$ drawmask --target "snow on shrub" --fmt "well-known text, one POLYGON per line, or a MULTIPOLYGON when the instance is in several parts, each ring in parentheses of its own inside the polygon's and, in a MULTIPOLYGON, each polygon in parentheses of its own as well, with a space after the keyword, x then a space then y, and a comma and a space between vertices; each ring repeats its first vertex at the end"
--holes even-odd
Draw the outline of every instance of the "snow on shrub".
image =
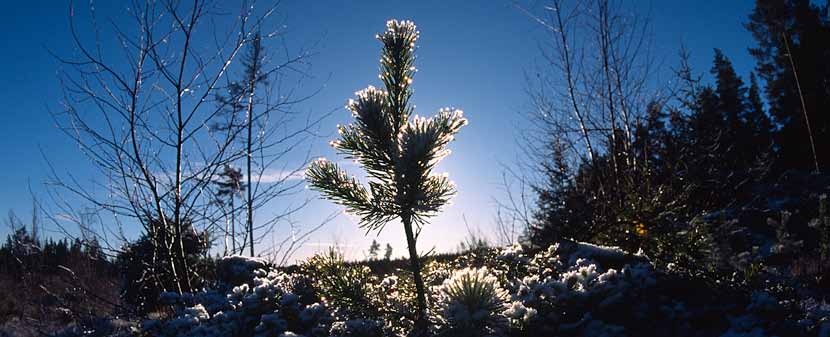
POLYGON ((300 297, 292 292, 292 276, 280 272, 258 269, 251 273, 252 281, 228 289, 224 295, 214 290, 180 296, 165 294, 166 301, 178 302, 176 316, 167 320, 149 320, 143 323, 143 331, 149 335, 166 336, 235 336, 242 335, 262 337, 297 336, 328 336, 328 327, 331 317, 324 303, 314 303, 306 305, 299 302, 300 297))
POLYGON ((515 326, 522 326, 528 323, 535 317, 537 313, 536 309, 526 307, 522 302, 518 301, 514 301, 509 303, 506 310, 502 313, 511 320, 511 323, 515 326))
POLYGON ((500 285, 497 278, 485 267, 481 268, 467 268, 456 271, 435 290, 437 297, 436 301, 440 334, 450 336, 503 336, 507 327, 507 320, 503 313, 506 309, 506 303, 509 298, 508 294, 500 285))
MULTIPOLYGON (((794 304, 807 314, 798 323, 778 298, 767 292, 755 292, 750 296, 733 293, 726 297, 706 283, 659 272, 641 256, 627 254, 617 249, 571 242, 552 246, 534 253, 517 245, 478 252, 447 261, 431 261, 424 266, 424 280, 431 290, 433 331, 440 336, 554 336, 632 336, 655 335, 690 336, 790 336, 809 330, 819 334, 830 330, 826 317, 830 307, 825 301, 805 300, 794 304)), ((175 315, 165 320, 147 321, 143 326, 145 335, 172 336, 339 336, 382 337, 407 335, 414 326, 414 286, 410 274, 375 275, 364 266, 346 264, 334 255, 313 257, 293 274, 259 269, 249 272, 250 280, 234 286, 227 285, 195 294, 162 293, 162 302, 177 308, 175 315)), ((245 265, 245 260, 233 258, 225 262, 235 261, 245 265)))
POLYGON ((351 320, 335 322, 331 327, 330 334, 333 337, 379 337, 384 336, 383 329, 383 323, 375 320, 361 319, 353 319, 351 320))
POLYGON ((222 257, 217 263, 216 271, 217 273, 217 277, 220 281, 230 285, 239 285, 251 281, 253 278, 253 271, 261 269, 268 269, 268 264, 264 259, 255 257, 249 257, 238 255, 222 257))

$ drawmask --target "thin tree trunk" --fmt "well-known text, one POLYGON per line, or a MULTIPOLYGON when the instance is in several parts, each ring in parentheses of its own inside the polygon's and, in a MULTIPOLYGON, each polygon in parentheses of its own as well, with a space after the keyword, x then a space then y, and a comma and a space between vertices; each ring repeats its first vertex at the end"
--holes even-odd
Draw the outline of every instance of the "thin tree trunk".
MULTIPOLYGON (((175 260, 174 256, 178 257, 180 263, 183 269, 183 275, 185 280, 186 292, 190 292, 193 288, 191 282, 191 272, 188 266, 184 249, 182 230, 183 226, 182 211, 183 204, 182 195, 182 179, 183 163, 184 131, 186 122, 183 113, 183 107, 182 103, 185 92, 184 79, 184 75, 190 47, 193 26, 196 20, 198 1, 195 1, 193 10, 191 14, 189 30, 183 32, 185 36, 181 60, 179 64, 178 76, 175 83, 177 91, 176 104, 176 124, 177 138, 176 142, 175 193, 174 213, 175 239, 175 243, 177 247, 176 253, 171 255, 171 260, 175 260)), ((175 266, 175 262, 171 261, 174 267, 173 274, 178 278, 175 266)), ((176 282, 181 283, 180 279, 176 282)))
MULTIPOLYGON (((231 225, 227 210, 222 209, 225 217, 226 224, 224 234, 224 247, 223 256, 228 256, 229 241, 230 229, 231 225)), ((231 255, 233 255, 233 251, 231 251, 231 255)))
POLYGON ((259 71, 259 62, 261 47, 261 41, 258 33, 254 40, 252 62, 248 82, 248 86, 247 127, 247 200, 247 225, 250 247, 250 256, 255 257, 254 246, 253 211, 253 200, 251 179, 252 165, 252 137, 253 121, 254 99, 255 91, 258 79, 259 71))
POLYGON ((800 84, 796 67, 789 45, 787 34, 782 32, 782 36, 785 44, 787 54, 793 73, 801 104, 802 112, 804 117, 810 144, 813 156, 813 160, 816 174, 820 172, 820 167, 818 162, 816 150, 810 123, 806 108, 806 106, 800 84))
MULTIPOLYGON (((157 184, 146 165, 142 155, 139 149, 137 132, 136 132, 138 125, 136 113, 143 69, 144 60, 147 55, 147 51, 146 46, 142 46, 132 88, 129 92, 130 96, 129 119, 128 123, 130 132, 130 143, 134 158, 152 195, 155 208, 160 221, 160 225, 165 228, 158 228, 158 225, 148 217, 147 221, 148 227, 153 247, 152 262, 152 276, 165 292, 167 289, 163 282, 159 279, 159 274, 155 269, 158 259, 160 245, 164 244, 164 247, 169 254, 170 251, 166 242, 162 243, 160 239, 160 230, 169 230, 167 218, 161 206, 161 198, 158 192, 157 184)), ((173 261, 170 259, 175 284, 179 293, 183 293, 173 261)))
POLYGON ((617 159, 618 154, 616 114, 611 79, 610 63, 611 41, 608 24, 608 3, 605 1, 599 1, 599 25, 600 51, 605 79, 604 80, 605 84, 607 104, 609 111, 609 117, 611 128, 610 138, 611 140, 610 148, 615 187, 618 191, 620 187, 619 175, 619 165, 617 159))
POLYGON ((573 108, 573 111, 579 124, 579 128, 586 146, 589 158, 593 166, 597 167, 594 155, 594 150, 587 129, 585 118, 582 114, 577 100, 576 87, 572 66, 572 62, 569 48, 569 44, 565 28, 565 24, 561 15, 561 6, 559 2, 555 2, 554 7, 556 15, 558 34, 562 48, 561 54, 563 71, 566 77, 569 100, 573 108))
POLYGON ((235 218, 235 208, 233 198, 233 194, 230 201, 231 214, 230 217, 231 230, 230 234, 232 246, 232 254, 230 255, 235 255, 237 251, 236 241, 235 218))
POLYGON ((412 228, 411 217, 409 216, 403 216, 402 221, 404 226, 410 258, 410 268, 412 272, 417 294, 417 310, 418 310, 415 323, 415 336, 422 334, 425 330, 427 326, 426 316, 427 312, 427 306, 425 292, 425 288, 421 274, 421 263, 417 252, 416 241, 412 228))
MULTIPOLYGON (((181 198, 182 174, 183 137, 182 113, 181 100, 182 92, 180 89, 177 101, 177 132, 176 155, 175 201, 174 214, 175 248, 175 254, 170 254, 171 258, 171 263, 173 267, 173 274, 176 275, 175 256, 185 269, 184 276, 189 284, 190 279, 185 260, 185 256, 183 246, 181 208, 182 202, 181 198)), ((188 286, 185 291, 188 292, 192 289, 188 286)), ((181 282, 181 279, 176 282, 181 282)))
POLYGON ((247 172, 246 176, 247 184, 247 201, 246 199, 247 207, 247 229, 250 242, 250 256, 254 257, 254 242, 253 233, 252 216, 253 212, 252 203, 251 166, 252 162, 252 121, 252 96, 249 99, 248 115, 247 150, 247 172))

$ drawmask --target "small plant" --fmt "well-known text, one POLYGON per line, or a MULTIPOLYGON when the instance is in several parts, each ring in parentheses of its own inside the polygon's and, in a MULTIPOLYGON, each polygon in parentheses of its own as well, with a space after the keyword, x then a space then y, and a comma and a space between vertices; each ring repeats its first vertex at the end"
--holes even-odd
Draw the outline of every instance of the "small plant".
MULTIPOLYGON (((175 270, 184 270, 184 265, 176 264, 174 269, 169 263, 171 251, 162 248, 172 245, 175 239, 174 230, 176 226, 170 225, 164 228, 163 222, 157 219, 151 219, 159 229, 155 237, 144 235, 134 242, 124 247, 123 251, 116 256, 116 266, 121 273, 122 281, 122 288, 121 297, 127 303, 135 306, 141 314, 151 312, 160 307, 159 294, 176 289, 176 284, 185 281, 181 280, 186 277, 195 290, 209 283, 214 277, 214 263, 206 254, 209 250, 209 237, 204 234, 197 234, 193 229, 192 223, 188 220, 184 220, 183 226, 182 242, 184 261, 192 272, 188 275, 178 275, 175 270)), ((172 220, 168 218, 167 223, 172 225, 172 220)))
POLYGON ((347 266, 344 262, 342 254, 331 247, 326 253, 315 255, 304 263, 302 267, 305 274, 313 278, 320 297, 325 301, 331 303, 349 317, 369 318, 378 315, 377 309, 371 306, 369 293, 367 286, 370 282, 370 272, 366 266, 347 266))
POLYGON ((449 153, 447 145, 467 122, 462 116, 462 111, 454 109, 441 109, 434 118, 411 117, 414 107, 408 103, 412 94, 411 83, 415 72, 414 61, 415 43, 420 35, 412 21, 389 20, 386 31, 376 36, 383 44, 379 77, 386 87, 386 91, 371 86, 356 93, 358 99, 349 101, 347 108, 354 114, 355 122, 350 125, 337 127, 342 139, 330 143, 342 154, 362 165, 371 180, 367 188, 345 172, 335 163, 322 159, 313 162, 305 174, 312 188, 321 192, 328 198, 346 207, 347 212, 359 216, 361 226, 368 231, 380 230, 391 221, 399 219, 404 227, 410 259, 410 265, 416 289, 418 310, 416 330, 425 331, 427 303, 424 284, 421 274, 421 265, 416 246, 417 234, 427 218, 440 210, 455 193, 454 184, 445 176, 431 173, 436 164, 449 153))
POLYGON ((457 271, 438 288, 438 298, 437 303, 440 327, 439 334, 443 336, 494 336, 503 335, 508 326, 507 318, 503 315, 509 297, 506 291, 502 289, 496 276, 492 275, 487 267, 481 268, 466 268, 457 271))

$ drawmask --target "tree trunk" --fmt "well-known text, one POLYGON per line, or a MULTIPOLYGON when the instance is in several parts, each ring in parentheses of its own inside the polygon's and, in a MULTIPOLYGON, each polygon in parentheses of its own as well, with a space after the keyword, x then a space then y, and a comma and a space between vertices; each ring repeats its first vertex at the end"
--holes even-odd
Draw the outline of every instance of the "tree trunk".
POLYGON ((246 177, 247 181, 247 201, 246 199, 247 207, 247 223, 246 223, 248 232, 250 247, 250 256, 254 258, 254 247, 253 224, 252 217, 253 213, 251 177, 252 145, 252 103, 252 97, 248 109, 247 152, 247 173, 246 177))
POLYGON ((426 331, 427 325, 426 315, 427 313, 427 306, 425 292, 425 288, 421 274, 421 264, 416 247, 416 239, 413 232, 410 216, 402 216, 402 221, 404 226, 410 258, 410 268, 412 272, 416 289, 417 297, 417 313, 414 330, 412 336, 421 336, 426 331))
MULTIPOLYGON (((223 256, 228 256, 229 242, 230 224, 230 220, 228 216, 228 211, 223 208, 224 218, 226 222, 224 236, 224 247, 223 256)), ((233 251, 231 251, 231 255, 233 255, 233 251)))
POLYGON ((247 227, 250 243, 250 256, 255 257, 254 248, 253 209, 253 200, 251 180, 251 176, 252 158, 253 154, 252 149, 252 136, 253 122, 254 98, 256 87, 258 81, 257 77, 259 73, 259 62, 261 47, 259 34, 256 35, 253 47, 252 63, 249 70, 251 76, 248 80, 248 85, 247 126, 247 199, 247 227))
POLYGON ((230 207, 231 211, 230 220, 231 227, 230 234, 231 242, 232 246, 231 255, 235 255, 237 251, 236 239, 235 234, 236 236, 235 223, 235 213, 236 215, 234 202, 233 200, 234 196, 231 196, 230 203, 230 207))

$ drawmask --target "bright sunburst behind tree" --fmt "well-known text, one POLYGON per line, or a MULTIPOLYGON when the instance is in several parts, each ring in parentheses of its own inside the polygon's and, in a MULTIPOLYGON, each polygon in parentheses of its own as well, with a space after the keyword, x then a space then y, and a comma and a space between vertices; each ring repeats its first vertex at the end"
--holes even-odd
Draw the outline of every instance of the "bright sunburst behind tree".
POLYGON ((346 126, 337 126, 342 139, 332 142, 332 146, 348 158, 355 160, 363 167, 370 178, 368 189, 355 178, 351 177, 334 163, 323 159, 313 162, 306 174, 312 188, 322 193, 328 198, 346 207, 347 212, 359 216, 361 227, 368 231, 381 230, 390 220, 399 219, 404 226, 410 258, 410 265, 417 291, 418 313, 416 328, 425 327, 426 301, 425 290, 420 272, 421 266, 416 247, 417 234, 428 217, 438 212, 456 192, 454 186, 446 174, 436 175, 431 172, 436 164, 449 153, 447 145, 466 122, 460 109, 441 109, 437 115, 431 118, 411 116, 414 109, 409 103, 412 92, 411 85, 414 73, 414 50, 419 33, 412 21, 389 20, 385 33, 376 36, 383 44, 379 76, 385 87, 385 91, 371 86, 356 93, 356 99, 349 100, 347 107, 353 114, 355 122, 346 126))

